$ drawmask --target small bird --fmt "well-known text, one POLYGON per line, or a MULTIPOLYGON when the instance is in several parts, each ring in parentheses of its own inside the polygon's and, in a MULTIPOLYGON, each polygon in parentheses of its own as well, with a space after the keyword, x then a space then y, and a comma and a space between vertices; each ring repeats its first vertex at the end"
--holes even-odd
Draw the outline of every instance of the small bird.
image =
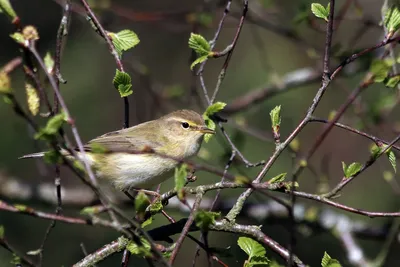
MULTIPOLYGON (((104 134, 88 142, 84 147, 86 158, 89 164, 95 171, 97 177, 109 181, 118 189, 123 191, 131 189, 148 189, 161 183, 172 176, 175 168, 179 163, 176 159, 183 160, 191 157, 197 154, 202 143, 205 134, 214 134, 215 131, 207 127, 204 120, 201 115, 194 111, 185 109, 172 112, 158 119, 142 123, 132 127, 104 134), (104 153, 95 152, 95 147, 104 149, 104 153)), ((27 158, 44 157, 44 152, 37 153, 26 155, 20 158, 27 158)), ((74 158, 64 149, 61 153, 72 159, 74 158)), ((78 158, 83 159, 83 155, 77 151, 78 158)))

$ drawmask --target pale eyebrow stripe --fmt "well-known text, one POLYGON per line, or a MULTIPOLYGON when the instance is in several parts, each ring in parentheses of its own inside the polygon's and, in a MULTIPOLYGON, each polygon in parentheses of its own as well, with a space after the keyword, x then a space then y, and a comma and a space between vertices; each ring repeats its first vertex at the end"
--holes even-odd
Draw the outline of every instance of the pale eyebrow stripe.
POLYGON ((185 122, 189 123, 189 125, 195 126, 198 125, 194 122, 193 121, 182 118, 176 117, 170 117, 168 120, 180 122, 185 122))

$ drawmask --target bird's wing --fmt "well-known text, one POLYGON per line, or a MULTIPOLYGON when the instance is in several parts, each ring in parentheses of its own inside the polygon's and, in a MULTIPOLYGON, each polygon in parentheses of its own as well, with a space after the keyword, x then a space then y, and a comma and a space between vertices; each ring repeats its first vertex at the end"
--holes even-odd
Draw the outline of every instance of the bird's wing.
POLYGON ((90 141, 84 145, 84 149, 89 152, 93 150, 96 146, 103 148, 107 151, 112 152, 118 152, 135 153, 150 149, 157 151, 160 146, 160 143, 154 140, 158 140, 155 136, 155 131, 150 131, 150 132, 140 125, 137 125, 133 131, 132 128, 120 130, 108 133, 98 137, 90 141))

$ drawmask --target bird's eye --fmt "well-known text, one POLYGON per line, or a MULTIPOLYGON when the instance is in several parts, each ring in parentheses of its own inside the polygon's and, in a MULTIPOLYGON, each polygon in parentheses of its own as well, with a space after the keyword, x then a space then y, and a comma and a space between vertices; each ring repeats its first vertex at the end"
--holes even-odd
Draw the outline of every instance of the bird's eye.
POLYGON ((188 129, 189 127, 189 123, 185 122, 184 122, 181 124, 184 129, 188 129))

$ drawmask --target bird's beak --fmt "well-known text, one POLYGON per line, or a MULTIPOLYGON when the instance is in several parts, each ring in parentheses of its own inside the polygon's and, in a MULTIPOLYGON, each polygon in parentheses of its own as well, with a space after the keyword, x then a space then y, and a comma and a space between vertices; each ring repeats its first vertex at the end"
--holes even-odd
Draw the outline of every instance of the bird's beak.
POLYGON ((200 126, 198 129, 198 131, 204 134, 215 134, 215 131, 205 126, 200 126))

